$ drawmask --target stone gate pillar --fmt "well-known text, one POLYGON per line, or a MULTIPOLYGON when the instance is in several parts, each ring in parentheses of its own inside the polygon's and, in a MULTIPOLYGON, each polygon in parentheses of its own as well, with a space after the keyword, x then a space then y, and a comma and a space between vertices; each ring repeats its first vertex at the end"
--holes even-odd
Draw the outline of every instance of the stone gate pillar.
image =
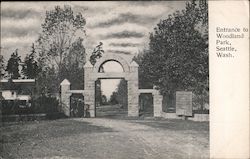
POLYGON ((84 102, 85 104, 91 106, 89 107, 90 117, 95 117, 95 81, 96 80, 92 79, 93 73, 93 65, 88 61, 84 66, 84 79, 85 77, 84 82, 84 102))
POLYGON ((159 90, 155 90, 153 94, 153 99, 154 113, 154 117, 161 117, 162 111, 162 103, 163 97, 160 93, 159 90))
POLYGON ((65 79, 61 82, 60 87, 61 85, 61 110, 66 116, 70 116, 70 96, 71 94, 67 92, 70 90, 70 85, 71 85, 69 81, 66 79, 65 79))
POLYGON ((138 80, 138 65, 134 60, 130 65, 130 73, 129 71, 130 76, 128 82, 128 116, 139 116, 139 97, 138 80))

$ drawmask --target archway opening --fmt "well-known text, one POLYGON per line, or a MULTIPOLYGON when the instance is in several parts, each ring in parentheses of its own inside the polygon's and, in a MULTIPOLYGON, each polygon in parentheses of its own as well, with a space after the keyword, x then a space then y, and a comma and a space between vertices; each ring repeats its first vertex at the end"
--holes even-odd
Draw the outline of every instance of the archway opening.
POLYGON ((127 116, 128 106, 127 86, 127 82, 126 80, 122 78, 117 78, 119 79, 98 79, 95 83, 95 95, 96 117, 116 117, 127 116))
POLYGON ((106 61, 102 64, 101 65, 98 70, 98 72, 104 73, 109 72, 124 72, 124 68, 123 67, 118 61, 113 60, 109 60, 107 61, 106 61))

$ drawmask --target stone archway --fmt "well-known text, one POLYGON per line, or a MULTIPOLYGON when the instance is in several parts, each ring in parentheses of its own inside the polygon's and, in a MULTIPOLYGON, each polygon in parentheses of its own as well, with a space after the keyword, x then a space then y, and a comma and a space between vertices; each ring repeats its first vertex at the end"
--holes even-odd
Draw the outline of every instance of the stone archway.
POLYGON ((61 110, 66 116, 70 116, 70 97, 73 93, 82 94, 84 97, 84 102, 86 106, 87 104, 89 108, 88 110, 90 117, 95 117, 95 81, 98 79, 106 79, 123 78, 127 81, 128 97, 128 116, 132 116, 136 117, 139 116, 139 93, 151 93, 153 96, 153 110, 154 117, 158 117, 162 116, 162 96, 158 90, 154 89, 138 89, 138 64, 134 61, 130 62, 120 56, 113 54, 104 54, 98 61, 94 66, 88 61, 84 67, 84 90, 70 90, 70 83, 66 78, 61 84, 61 97, 60 101, 61 105, 61 110), (115 61, 119 63, 123 68, 123 72, 98 72, 103 63, 108 61, 115 61))
POLYGON ((97 63, 93 66, 89 61, 85 64, 84 69, 85 72, 84 89, 85 104, 87 104, 91 107, 89 109, 90 115, 91 117, 95 117, 95 81, 99 78, 107 78, 105 79, 114 78, 123 78, 127 80, 128 88, 128 116, 138 116, 139 114, 139 99, 138 78, 138 65, 137 63, 133 61, 130 63, 126 60, 120 56, 113 54, 106 54, 101 58, 99 59, 97 63), (108 61, 115 61, 119 63, 120 63, 123 68, 124 72, 99 72, 101 65, 108 61))

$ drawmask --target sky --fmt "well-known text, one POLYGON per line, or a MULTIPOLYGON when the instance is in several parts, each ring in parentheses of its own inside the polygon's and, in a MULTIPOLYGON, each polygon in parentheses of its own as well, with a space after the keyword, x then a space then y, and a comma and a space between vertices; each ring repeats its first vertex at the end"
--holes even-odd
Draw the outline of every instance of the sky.
POLYGON ((45 12, 49 10, 53 10, 56 5, 63 7, 65 5, 70 5, 75 13, 81 12, 86 20, 86 27, 85 25, 86 35, 84 44, 88 54, 90 54, 96 45, 98 45, 101 40, 105 53, 111 53, 131 55, 138 53, 138 51, 148 47, 149 34, 160 20, 168 17, 168 15, 185 7, 185 1, 145 1, 147 2, 139 1, 127 1, 119 2, 114 1, 104 2, 86 1, 84 2, 1 2, 1 53, 5 58, 6 61, 13 51, 18 48, 19 52, 23 58, 29 52, 32 43, 36 41, 41 30, 41 24, 44 22, 45 12))
MULTIPOLYGON (((120 83, 121 79, 102 79, 100 80, 101 82, 101 89, 102 93, 106 96, 109 101, 110 97, 114 91, 118 88, 118 84, 120 83)), ((124 71, 123 68, 118 62, 114 61, 109 61, 107 62, 102 65, 104 73, 105 72, 122 72, 124 71)))
MULTIPOLYGON (((185 1, 124 1, 120 2, 112 1, 103 1, 105 2, 97 1, 87 1, 83 2, 1 2, 1 53, 4 57, 6 63, 10 56, 17 48, 22 59, 30 52, 32 43, 34 43, 38 38, 39 33, 41 33, 41 25, 44 21, 46 11, 53 10, 58 5, 62 7, 65 5, 71 6, 75 14, 80 12, 86 20, 86 27, 85 25, 86 34, 84 40, 84 45, 87 53, 89 56, 97 44, 102 41, 105 53, 113 53, 125 56, 133 56, 141 50, 148 47, 149 39, 149 34, 161 19, 166 19, 170 13, 171 14, 177 10, 181 10, 185 8, 185 1)), ((116 87, 120 80, 103 80, 102 85, 102 91, 109 96, 116 87)), ((118 67, 110 66, 112 68, 116 68, 118 67)))

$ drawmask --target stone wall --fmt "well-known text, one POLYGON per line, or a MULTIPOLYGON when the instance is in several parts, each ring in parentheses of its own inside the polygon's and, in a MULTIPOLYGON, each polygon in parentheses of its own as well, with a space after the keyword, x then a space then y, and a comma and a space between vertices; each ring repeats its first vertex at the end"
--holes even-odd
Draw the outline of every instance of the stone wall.
MULTIPOLYGON (((209 121, 209 114, 194 114, 194 116, 185 118, 188 120, 195 121, 203 122, 207 121, 205 122, 209 121)), ((166 119, 184 119, 180 116, 176 115, 176 113, 168 113, 162 112, 161 114, 161 118, 162 117, 166 119)))
MULTIPOLYGON (((161 117, 162 113, 162 102, 163 98, 160 94, 158 90, 153 89, 145 90, 139 90, 138 77, 138 65, 134 60, 130 63, 119 56, 112 54, 106 54, 93 66, 89 61, 85 64, 84 69, 84 73, 85 77, 84 82, 84 90, 79 91, 80 93, 82 92, 84 96, 84 100, 85 104, 89 106, 90 117, 95 117, 95 81, 99 78, 123 78, 127 80, 128 88, 128 116, 132 116, 136 117, 139 116, 139 97, 140 91, 148 91, 153 94, 154 114, 155 117, 161 117), (120 63, 124 69, 123 73, 98 73, 99 67, 105 62, 110 60, 114 60, 120 63)), ((70 83, 66 78, 61 84, 61 107, 62 111, 66 116, 70 116, 70 98, 72 90, 70 90, 70 83)))

